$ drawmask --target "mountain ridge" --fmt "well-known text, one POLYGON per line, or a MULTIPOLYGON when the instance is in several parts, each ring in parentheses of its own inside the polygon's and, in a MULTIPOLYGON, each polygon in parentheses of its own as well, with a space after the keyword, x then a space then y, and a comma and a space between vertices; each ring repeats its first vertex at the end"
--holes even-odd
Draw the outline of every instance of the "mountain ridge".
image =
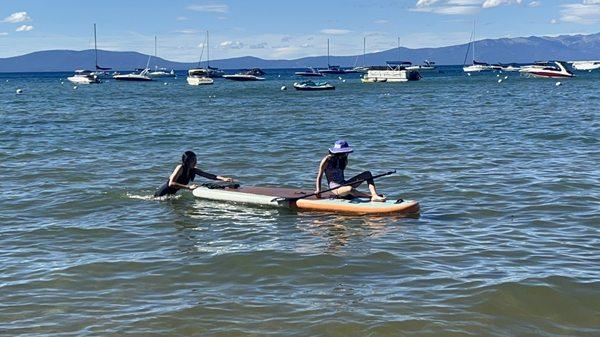
MULTIPOLYGON (((560 60, 600 60, 600 33, 586 34, 550 36, 536 36, 476 40, 477 60, 492 63, 527 63, 539 60, 555 59, 560 60)), ((0 72, 39 72, 72 71, 76 69, 94 69, 94 49, 81 50, 79 51, 58 49, 52 50, 38 51, 14 57, 0 58, 0 72)), ((366 54, 367 65, 375 65, 398 59, 398 55, 402 55, 402 61, 411 61, 417 64, 427 59, 434 61, 440 65, 450 65, 463 64, 468 43, 449 46, 413 49, 401 47, 399 52, 397 48, 366 54)), ((242 56, 233 58, 213 60, 210 65, 225 69, 239 69, 255 67, 267 69, 282 68, 327 67, 327 56, 312 56, 288 60, 284 59, 264 59, 252 56, 242 56)), ((114 51, 98 50, 99 65, 117 70, 128 70, 146 66, 149 55, 133 51, 114 51)), ((178 70, 184 70, 197 66, 198 62, 178 62, 152 57, 150 65, 153 69, 155 66, 178 70)), ((330 56, 332 64, 348 67, 362 64, 362 55, 330 56)), ((470 53, 466 59, 470 63, 470 53)))

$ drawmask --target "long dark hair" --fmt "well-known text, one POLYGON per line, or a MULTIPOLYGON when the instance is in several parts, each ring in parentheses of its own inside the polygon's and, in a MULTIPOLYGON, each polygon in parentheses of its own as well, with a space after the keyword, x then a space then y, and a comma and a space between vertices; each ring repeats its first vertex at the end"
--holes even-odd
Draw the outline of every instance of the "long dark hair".
POLYGON ((348 158, 347 153, 333 153, 329 150, 329 155, 331 156, 330 161, 332 166, 339 169, 344 170, 347 166, 348 162, 348 158))
MULTIPOLYGON (((194 167, 195 162, 197 162, 197 157, 195 153, 191 151, 186 151, 182 156, 182 169, 185 174, 189 176, 194 167)), ((193 175, 191 175, 191 179, 193 182, 193 175)))

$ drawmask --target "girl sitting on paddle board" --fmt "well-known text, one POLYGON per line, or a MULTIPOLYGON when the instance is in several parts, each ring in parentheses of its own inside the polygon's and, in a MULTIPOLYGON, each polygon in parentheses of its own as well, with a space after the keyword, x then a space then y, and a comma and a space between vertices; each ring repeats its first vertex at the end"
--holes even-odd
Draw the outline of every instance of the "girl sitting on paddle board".
POLYGON ((193 181, 196 175, 198 175, 211 180, 219 180, 228 182, 232 182, 234 179, 227 177, 219 176, 205 172, 196 167, 197 162, 197 158, 195 153, 191 151, 186 151, 182 156, 182 164, 177 165, 167 182, 161 185, 153 196, 158 197, 166 195, 173 195, 180 189, 185 189, 192 190, 198 187, 197 183, 188 185, 191 181, 193 181))
POLYGON ((366 171, 347 180, 343 176, 348 163, 348 154, 354 151, 345 140, 339 140, 335 142, 334 147, 329 148, 329 153, 324 157, 320 163, 317 176, 315 193, 318 195, 321 191, 321 183, 324 172, 330 188, 336 188, 331 192, 340 197, 347 197, 345 196, 371 198, 371 201, 382 202, 386 199, 378 194, 370 171, 366 171), (355 189, 364 181, 367 182, 371 194, 361 192, 355 189), (337 188, 342 185, 348 185, 337 188))

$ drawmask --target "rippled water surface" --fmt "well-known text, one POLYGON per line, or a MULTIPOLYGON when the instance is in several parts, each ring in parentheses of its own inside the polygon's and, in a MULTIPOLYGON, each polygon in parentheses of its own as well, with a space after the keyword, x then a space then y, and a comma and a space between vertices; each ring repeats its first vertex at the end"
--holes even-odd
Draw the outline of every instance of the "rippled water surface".
POLYGON ((292 71, 269 71, 268 80, 260 83, 233 83, 218 79, 214 86, 187 87, 183 76, 151 83, 107 83, 77 87, 61 82, 68 74, 0 74, 0 177, 2 189, 0 208, 0 336, 574 336, 600 336, 600 217, 599 74, 585 73, 558 86, 555 80, 529 79, 512 74, 500 84, 495 74, 467 77, 448 67, 446 72, 406 84, 361 84, 355 74, 329 80, 338 87, 334 92, 309 93, 292 91, 292 71), (151 198, 155 188, 167 178, 185 149, 198 152, 201 169, 238 178, 242 184, 312 188, 318 162, 337 138, 347 139, 356 150, 351 156, 348 172, 399 170, 396 175, 379 180, 380 189, 388 196, 421 201, 422 214, 411 218, 308 213, 195 200, 189 192, 161 201, 151 198))

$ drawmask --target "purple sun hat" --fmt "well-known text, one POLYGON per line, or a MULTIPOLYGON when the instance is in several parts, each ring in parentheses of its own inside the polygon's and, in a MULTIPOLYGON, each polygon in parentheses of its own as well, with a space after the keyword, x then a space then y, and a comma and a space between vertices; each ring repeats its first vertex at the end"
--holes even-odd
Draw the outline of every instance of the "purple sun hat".
POLYGON ((333 147, 328 149, 330 152, 335 154, 338 153, 351 153, 354 151, 353 150, 345 140, 339 140, 337 141, 336 141, 333 147))

